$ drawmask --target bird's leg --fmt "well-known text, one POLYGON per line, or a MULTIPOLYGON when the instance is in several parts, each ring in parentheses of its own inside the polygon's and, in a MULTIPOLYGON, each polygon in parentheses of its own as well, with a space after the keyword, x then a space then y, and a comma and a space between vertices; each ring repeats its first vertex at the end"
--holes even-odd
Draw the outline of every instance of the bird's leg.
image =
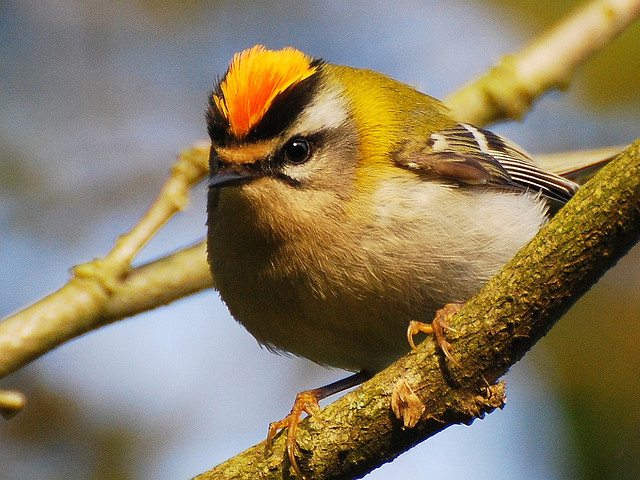
POLYGON ((445 305, 443 308, 437 311, 434 320, 429 324, 416 321, 411 321, 407 330, 407 339, 413 351, 417 348, 412 337, 421 332, 433 336, 438 346, 445 356, 455 365, 460 366, 459 362, 452 357, 451 352, 451 346, 445 337, 445 330, 453 330, 448 324, 448 320, 460 310, 464 304, 460 303, 451 303, 445 305))
POLYGON ((301 415, 306 412, 309 415, 313 415, 319 411, 319 401, 327 397, 352 387, 358 385, 368 379, 371 375, 365 372, 361 371, 343 379, 318 388, 301 392, 297 394, 291 412, 281 420, 273 422, 269 425, 269 429, 266 441, 266 453, 271 450, 272 442, 275 436, 281 429, 288 428, 286 442, 286 450, 289 461, 296 474, 302 478, 304 477, 297 463, 295 456, 297 452, 296 435, 298 426, 302 420, 301 415))

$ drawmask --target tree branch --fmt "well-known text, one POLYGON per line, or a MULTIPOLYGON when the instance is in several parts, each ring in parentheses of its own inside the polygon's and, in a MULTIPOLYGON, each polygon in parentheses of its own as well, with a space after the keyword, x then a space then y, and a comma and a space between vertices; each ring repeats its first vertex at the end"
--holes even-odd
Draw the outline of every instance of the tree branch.
MULTIPOLYGON (((451 321, 455 331, 447 334, 456 359, 463 367, 457 367, 437 353, 430 339, 420 345, 417 352, 407 355, 363 385, 325 408, 317 415, 301 424, 298 437, 303 456, 298 463, 309 478, 319 479, 356 478, 391 460, 409 448, 453 424, 468 423, 502 405, 504 398, 504 384, 488 386, 503 375, 551 328, 558 318, 640 239, 640 139, 579 190, 576 195, 529 244, 522 249, 451 321), (408 430, 391 414, 391 394, 399 380, 407 383, 426 407, 416 427, 408 430)), ((263 442, 195 478, 201 480, 281 479, 290 476, 284 450, 284 436, 275 441, 273 454, 265 457, 263 442)))
POLYGON ((546 91, 556 88, 564 89, 568 86, 577 68, 596 52, 609 43, 640 16, 640 0, 601 0, 589 3, 578 9, 569 17, 564 19, 519 53, 504 56, 498 65, 449 96, 445 100, 459 120, 482 125, 508 118, 520 120, 530 108, 533 101, 546 91))
MULTIPOLYGON (((106 256, 75 267, 70 281, 57 291, 0 322, 0 377, 7 375, 23 365, 70 339, 119 319, 151 309, 212 286, 204 254, 204 243, 183 250, 163 259, 132 269, 131 261, 144 244, 177 212, 186 206, 189 189, 207 174, 208 144, 200 144, 183 152, 174 165, 170 175, 157 198, 143 218, 131 231, 117 240, 112 251, 106 256)), ((13 409, 18 405, 13 401, 13 409)))

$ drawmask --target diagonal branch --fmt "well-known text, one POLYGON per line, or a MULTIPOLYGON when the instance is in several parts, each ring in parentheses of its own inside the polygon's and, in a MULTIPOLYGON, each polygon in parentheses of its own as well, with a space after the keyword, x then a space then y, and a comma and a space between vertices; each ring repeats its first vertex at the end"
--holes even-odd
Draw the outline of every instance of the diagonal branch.
MULTIPOLYGON (((298 436, 303 455, 299 462, 304 473, 315 479, 344 479, 360 477, 420 442, 453 424, 468 423, 502 405, 504 398, 504 384, 487 386, 507 372, 600 277, 640 239, 640 139, 620 155, 579 191, 576 195, 536 237, 515 256, 452 320, 456 332, 447 334, 461 368, 443 360, 436 352, 432 340, 425 341, 415 354, 407 355, 356 390, 344 396, 301 425, 298 436), (391 413, 391 394, 399 379, 407 383, 426 407, 416 428, 404 429, 391 413)), ((231 479, 289 479, 288 465, 284 461, 284 438, 277 438, 272 456, 264 457, 264 445, 259 444, 199 476, 198 480, 231 479)))

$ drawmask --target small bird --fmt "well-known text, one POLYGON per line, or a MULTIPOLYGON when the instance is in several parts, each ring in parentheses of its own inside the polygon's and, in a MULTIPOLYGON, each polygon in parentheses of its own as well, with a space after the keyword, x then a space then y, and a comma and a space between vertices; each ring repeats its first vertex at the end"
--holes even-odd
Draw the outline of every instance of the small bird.
MULTIPOLYGON (((392 363, 411 348, 404 333, 412 320, 430 321, 443 306, 469 300, 579 188, 575 182, 539 168, 523 150, 492 132, 456 121, 442 102, 375 71, 330 64, 289 47, 274 51, 258 45, 235 55, 225 75, 214 88, 207 111, 208 132, 211 138, 210 175, 208 186, 208 259, 219 293, 233 316, 267 349, 303 356, 321 365, 337 367, 359 373, 333 384, 299 394, 290 415, 270 426, 269 442, 278 429, 288 426, 287 450, 291 466, 301 475, 296 462, 295 430, 302 412, 315 413, 319 399, 355 385, 392 363)), ((445 355, 452 357, 441 330, 425 323, 412 331, 434 332, 445 355)))

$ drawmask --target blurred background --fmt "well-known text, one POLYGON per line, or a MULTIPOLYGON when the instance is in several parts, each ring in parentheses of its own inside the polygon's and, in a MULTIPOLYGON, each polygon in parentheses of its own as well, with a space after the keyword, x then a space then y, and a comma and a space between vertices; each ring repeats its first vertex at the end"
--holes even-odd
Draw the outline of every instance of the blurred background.
MULTIPOLYGON (((504 54, 518 49, 580 2, 543 0, 538 2, 461 0, 433 1, 189 1, 185 2, 92 0, 4 1, 0 5, 0 316, 7 315, 64 284, 71 266, 108 252, 116 236, 130 228, 154 198, 178 151, 206 137, 203 108, 215 78, 223 74, 233 53, 260 42, 273 49, 291 45, 332 62, 377 69, 440 98, 487 69, 504 54)), ((0 479, 188 479, 263 439, 269 422, 286 415, 297 392, 341 378, 345 372, 321 368, 301 359, 276 356, 263 349, 228 314, 215 292, 209 291, 170 306, 114 324, 66 344, 0 382, 0 387, 23 390, 29 397, 28 407, 11 421, 0 420, 0 479)), ((471 425, 451 428, 369 475, 367 479, 442 478, 479 479, 640 479, 640 322, 640 251, 636 247, 507 375, 509 401, 505 409, 471 425)), ((586 64, 566 93, 551 92, 539 101, 523 122, 492 126, 532 152, 550 152, 628 143, 638 137, 640 98, 638 94, 640 28, 637 24, 586 64)), ((171 222, 145 250, 139 261, 147 261, 205 236, 205 188, 198 187, 188 212, 171 222)))

